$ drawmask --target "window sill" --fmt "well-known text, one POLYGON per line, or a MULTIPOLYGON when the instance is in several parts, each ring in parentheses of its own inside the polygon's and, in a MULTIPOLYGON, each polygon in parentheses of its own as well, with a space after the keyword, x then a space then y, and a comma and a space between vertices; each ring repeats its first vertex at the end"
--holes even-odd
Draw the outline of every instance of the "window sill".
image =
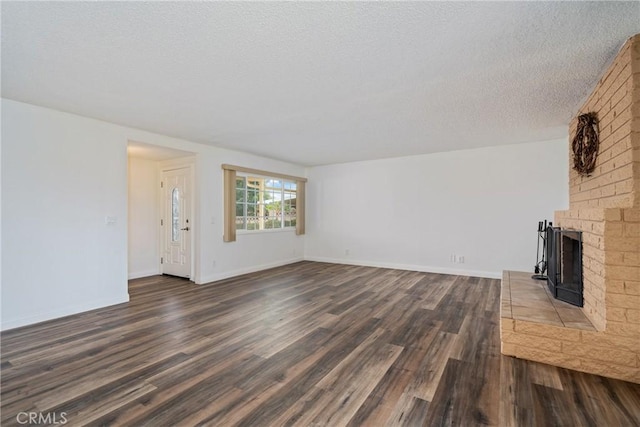
POLYGON ((255 235, 275 233, 289 232, 293 232, 295 233, 296 228, 294 227, 289 227, 287 228, 274 229, 258 230, 236 230, 236 234, 239 235, 255 235))

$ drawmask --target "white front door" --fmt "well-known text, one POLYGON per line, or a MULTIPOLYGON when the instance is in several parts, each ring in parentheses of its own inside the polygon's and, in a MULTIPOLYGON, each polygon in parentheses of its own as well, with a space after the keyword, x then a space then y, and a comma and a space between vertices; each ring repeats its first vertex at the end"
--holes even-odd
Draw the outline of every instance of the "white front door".
POLYGON ((189 278, 191 274, 191 238, 192 224, 190 208, 191 199, 190 168, 162 171, 163 204, 161 225, 163 244, 162 273, 172 275, 189 278))

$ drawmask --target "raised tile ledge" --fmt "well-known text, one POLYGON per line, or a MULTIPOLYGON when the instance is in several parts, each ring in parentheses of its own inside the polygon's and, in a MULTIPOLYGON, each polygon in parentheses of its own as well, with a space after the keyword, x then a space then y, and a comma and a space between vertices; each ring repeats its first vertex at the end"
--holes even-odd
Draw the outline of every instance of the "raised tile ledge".
POLYGON ((500 326, 501 354, 604 376, 640 383, 640 341, 634 337, 613 336, 605 332, 597 331, 584 314, 582 309, 554 299, 549 292, 545 281, 539 281, 531 278, 531 273, 504 270, 501 289, 501 313, 500 326))
POLYGON ((551 294, 545 281, 532 279, 532 273, 513 271, 504 271, 501 286, 501 318, 525 321, 544 325, 592 331, 596 330, 581 308, 555 299, 551 294))

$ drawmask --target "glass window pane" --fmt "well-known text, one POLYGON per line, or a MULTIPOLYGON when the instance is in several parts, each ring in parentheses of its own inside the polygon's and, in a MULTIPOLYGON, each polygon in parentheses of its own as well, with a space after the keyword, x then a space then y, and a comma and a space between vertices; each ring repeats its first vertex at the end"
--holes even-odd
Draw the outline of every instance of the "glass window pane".
POLYGON ((237 217, 236 220, 236 229, 239 230, 244 230, 245 228, 245 222, 243 217, 237 217))
POLYGON ((273 229, 273 220, 269 217, 268 216, 266 220, 265 218, 264 227, 266 229, 273 229))
POLYGON ((172 210, 171 208, 172 220, 171 222, 172 226, 172 242, 179 242, 180 214, 180 196, 178 187, 172 190, 172 210))
POLYGON ((236 184, 236 228, 242 230, 264 230, 279 229, 283 227, 295 227, 296 217, 296 191, 297 185, 295 181, 284 180, 273 177, 262 178, 248 176, 250 177, 237 177, 236 184))

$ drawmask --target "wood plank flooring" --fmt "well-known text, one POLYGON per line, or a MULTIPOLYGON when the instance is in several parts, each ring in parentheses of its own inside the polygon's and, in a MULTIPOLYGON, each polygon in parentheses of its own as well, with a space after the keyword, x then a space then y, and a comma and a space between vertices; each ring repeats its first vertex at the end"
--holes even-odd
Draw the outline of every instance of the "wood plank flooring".
POLYGON ((640 426, 640 386, 499 355, 499 280, 309 262, 300 263, 200 286, 178 278, 158 276, 130 281, 131 302, 3 333, 1 359, 1 425, 22 425, 16 417, 21 413, 40 412, 52 424, 55 416, 74 426, 437 426, 640 426))

